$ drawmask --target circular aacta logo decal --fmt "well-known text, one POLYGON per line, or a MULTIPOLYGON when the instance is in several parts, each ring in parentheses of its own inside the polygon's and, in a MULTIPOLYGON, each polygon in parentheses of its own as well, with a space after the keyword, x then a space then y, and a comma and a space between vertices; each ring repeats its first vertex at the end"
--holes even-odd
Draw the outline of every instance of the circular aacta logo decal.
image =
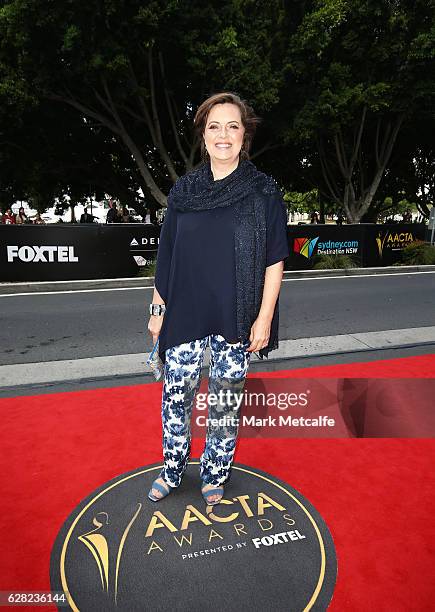
POLYGON ((146 496, 162 465, 154 464, 120 476, 100 487, 76 508, 63 526, 53 547, 50 572, 52 590, 67 592, 70 609, 90 612, 162 610, 192 610, 221 609, 229 611, 245 609, 287 611, 326 610, 332 596, 337 571, 334 545, 326 524, 308 500, 287 484, 264 472, 242 464, 233 464, 231 476, 225 487, 225 497, 218 506, 207 506, 200 493, 199 460, 191 460, 179 487, 159 502, 153 502, 146 496))

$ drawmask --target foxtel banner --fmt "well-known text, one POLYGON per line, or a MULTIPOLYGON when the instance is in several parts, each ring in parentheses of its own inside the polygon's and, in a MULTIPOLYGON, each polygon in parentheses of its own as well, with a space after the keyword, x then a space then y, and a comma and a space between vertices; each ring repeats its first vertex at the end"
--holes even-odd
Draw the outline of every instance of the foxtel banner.
POLYGON ((33 281, 131 277, 136 276, 141 269, 155 260, 159 241, 160 228, 152 225, 133 224, 109 225, 72 225, 55 224, 51 225, 0 225, 0 281, 33 281))
POLYGON ((435 395, 435 379, 425 378, 253 378, 247 377, 243 390, 227 381, 222 381, 219 392, 209 392, 206 381, 202 382, 195 399, 192 416, 192 436, 202 438, 207 429, 219 438, 232 437, 238 432, 241 437, 278 438, 430 438, 435 436, 435 412, 433 402, 435 395))

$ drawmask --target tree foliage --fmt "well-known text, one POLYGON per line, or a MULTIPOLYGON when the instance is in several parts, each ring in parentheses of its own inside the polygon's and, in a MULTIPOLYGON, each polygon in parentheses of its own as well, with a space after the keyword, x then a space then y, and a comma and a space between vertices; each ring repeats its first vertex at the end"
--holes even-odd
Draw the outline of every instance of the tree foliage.
POLYGON ((136 0, 116 0, 82 3, 71 1, 41 3, 36 0, 14 0, 5 3, 0 13, 1 50, 8 67, 15 96, 29 99, 42 106, 55 102, 75 110, 79 116, 86 117, 89 132, 98 135, 102 128, 131 160, 139 176, 139 186, 159 204, 165 204, 167 187, 182 173, 192 168, 198 160, 198 140, 192 132, 193 111, 206 95, 216 89, 236 89, 245 93, 260 111, 269 108, 277 98, 281 78, 279 72, 273 70, 271 57, 276 50, 274 34, 280 11, 279 2, 271 2, 259 10, 255 2, 224 1, 216 9, 216 3, 155 0, 146 4, 136 0))
POLYGON ((435 53, 434 2, 394 0, 325 0, 310 2, 300 26, 290 40, 287 66, 289 82, 297 97, 296 109, 286 139, 312 142, 311 159, 314 172, 321 175, 325 192, 339 205, 343 206, 350 221, 358 221, 371 207, 382 179, 386 172, 401 130, 415 121, 422 110, 432 108, 435 96, 434 79, 428 77, 433 70, 435 53))
POLYGON ((234 90, 253 105, 263 120, 255 140, 253 159, 264 170, 274 175, 289 192, 307 193, 318 189, 321 201, 328 201, 345 210, 349 221, 375 217, 386 196, 415 202, 426 216, 434 196, 434 149, 428 134, 433 126, 434 78, 434 0, 306 0, 302 1, 212 0, 91 0, 86 3, 69 0, 4 0, 0 5, 0 195, 3 205, 19 196, 33 199, 40 206, 49 205, 52 198, 67 195, 79 199, 101 190, 109 192, 140 210, 144 199, 156 206, 165 206, 167 191, 176 178, 199 163, 199 142, 191 127, 196 108, 207 96, 220 90, 234 90))

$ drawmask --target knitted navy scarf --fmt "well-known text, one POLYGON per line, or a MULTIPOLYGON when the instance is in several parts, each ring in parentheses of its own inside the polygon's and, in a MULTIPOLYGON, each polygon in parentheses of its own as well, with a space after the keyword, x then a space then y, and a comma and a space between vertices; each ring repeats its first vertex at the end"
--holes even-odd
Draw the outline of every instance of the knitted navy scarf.
POLYGON ((179 178, 170 191, 168 201, 174 208, 184 211, 188 210, 195 211, 228 206, 237 202, 248 194, 256 183, 265 175, 257 170, 254 164, 248 160, 240 160, 238 167, 223 179, 214 180, 209 160, 198 168, 179 178))

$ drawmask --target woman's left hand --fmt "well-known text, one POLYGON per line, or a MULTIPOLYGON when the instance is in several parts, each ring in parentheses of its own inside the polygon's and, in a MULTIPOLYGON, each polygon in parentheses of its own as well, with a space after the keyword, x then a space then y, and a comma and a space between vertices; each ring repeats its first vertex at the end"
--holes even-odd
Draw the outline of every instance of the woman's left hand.
POLYGON ((251 328, 251 331, 249 339, 251 343, 249 347, 246 350, 249 352, 259 351, 261 349, 267 346, 269 342, 271 323, 271 319, 258 316, 251 328))

